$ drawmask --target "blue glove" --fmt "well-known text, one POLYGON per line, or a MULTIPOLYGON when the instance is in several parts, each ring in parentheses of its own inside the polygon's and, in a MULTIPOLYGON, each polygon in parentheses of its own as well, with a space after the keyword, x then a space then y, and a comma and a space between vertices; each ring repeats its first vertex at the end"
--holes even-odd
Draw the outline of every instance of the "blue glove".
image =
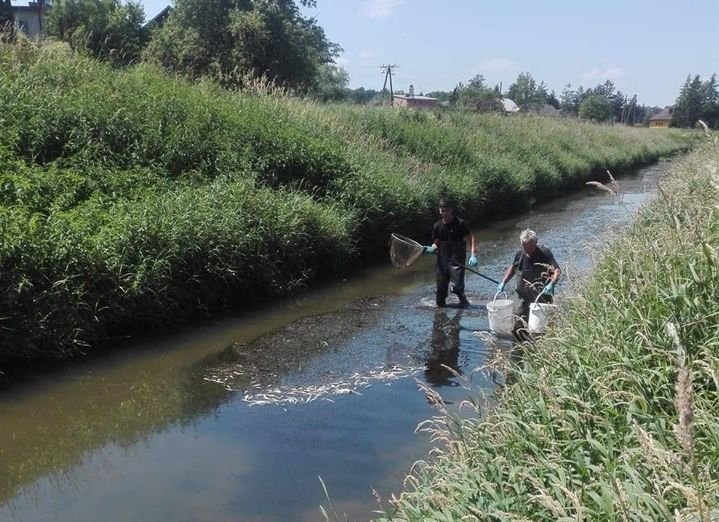
POLYGON ((475 255, 471 255, 468 262, 468 266, 473 268, 477 266, 478 266, 478 260, 476 256, 475 255))
POLYGON ((428 254, 426 255, 434 254, 436 249, 436 245, 433 244, 428 246, 423 246, 423 254, 428 254))
POLYGON ((497 287, 497 293, 499 293, 503 292, 505 287, 505 283, 504 282, 500 282, 497 287))
POLYGON ((543 294, 544 293, 545 293, 549 295, 553 295, 554 293, 554 284, 552 281, 545 286, 543 294))

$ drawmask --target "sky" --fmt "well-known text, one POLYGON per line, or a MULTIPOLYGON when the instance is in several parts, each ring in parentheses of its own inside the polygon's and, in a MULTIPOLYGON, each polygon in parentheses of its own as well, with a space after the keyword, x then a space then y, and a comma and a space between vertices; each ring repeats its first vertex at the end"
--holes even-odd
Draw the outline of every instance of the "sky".
MULTIPOLYGON (((315 17, 331 41, 338 43, 344 50, 337 62, 350 74, 350 86, 381 89, 385 79, 379 67, 384 64, 398 65, 393 74, 394 89, 406 90, 412 83, 416 93, 451 89, 460 81, 465 82, 479 73, 492 85, 502 82, 504 91, 521 72, 529 72, 538 81, 543 81, 559 95, 566 84, 589 87, 609 79, 626 95, 638 94, 639 103, 661 106, 673 104, 688 74, 708 77, 719 70, 719 0, 360 0, 317 0, 317 8, 303 10, 307 16, 315 17)), ((148 20, 168 4, 168 0, 142 0, 148 20)))

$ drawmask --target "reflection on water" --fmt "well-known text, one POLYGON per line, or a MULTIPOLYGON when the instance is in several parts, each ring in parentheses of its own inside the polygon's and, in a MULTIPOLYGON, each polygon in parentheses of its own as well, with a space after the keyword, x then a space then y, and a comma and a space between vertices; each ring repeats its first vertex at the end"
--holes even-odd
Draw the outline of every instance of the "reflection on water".
MULTIPOLYGON (((489 328, 482 303, 493 297, 494 286, 468 275, 466 292, 475 306, 464 310, 429 307, 434 291, 432 260, 425 258, 403 271, 383 267, 240 318, 229 317, 187 329, 162 339, 139 342, 101 360, 82 363, 28 379, 0 393, 0 520, 54 521, 101 520, 108 522, 130 520, 317 520, 324 497, 317 476, 321 476, 329 488, 334 504, 354 518, 366 520, 377 506, 371 487, 385 498, 399 490, 412 461, 425 456, 430 442, 413 432, 418 423, 434 414, 414 380, 421 379, 439 390, 448 403, 460 404, 465 395, 455 371, 478 388, 493 389, 492 376, 471 372, 485 363, 492 348, 473 332, 489 328)), ((503 221, 476 231, 483 274, 500 275, 518 247, 518 232, 530 225, 553 250, 565 273, 557 296, 592 265, 588 245, 630 220, 631 212, 645 200, 661 169, 654 167, 619 182, 624 191, 623 203, 588 190, 516 219, 503 221)))
POLYGON ((435 314, 432 327, 431 344, 431 351, 427 359, 424 373, 427 383, 436 386, 456 386, 457 382, 454 378, 456 373, 462 373, 459 364, 460 340, 460 321, 464 310, 458 309, 451 318, 445 309, 440 309, 435 314))

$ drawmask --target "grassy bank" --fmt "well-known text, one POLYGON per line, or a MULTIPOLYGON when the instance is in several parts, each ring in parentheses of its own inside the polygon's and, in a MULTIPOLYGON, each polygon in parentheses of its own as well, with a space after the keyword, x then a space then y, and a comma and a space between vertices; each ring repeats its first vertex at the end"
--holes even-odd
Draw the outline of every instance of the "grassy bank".
POLYGON ((719 281, 719 147, 715 141, 678 164, 651 206, 642 211, 630 231, 607 246, 593 275, 558 328, 525 355, 522 367, 511 368, 513 384, 503 392, 500 406, 481 420, 443 419, 434 425, 435 434, 448 445, 432 465, 417 471, 388 520, 715 520, 719 513, 719 425, 716 414, 719 403, 719 305, 716 298, 719 281))
POLYGON ((508 211, 527 209, 536 201, 577 186, 608 167, 616 172, 690 147, 694 137, 685 133, 596 126, 575 121, 441 113, 425 113, 339 106, 320 106, 269 91, 262 95, 225 91, 210 83, 193 84, 171 78, 145 65, 119 71, 70 54, 61 46, 38 47, 26 42, 0 48, 0 225, 3 231, 0 252, 0 361, 75 355, 99 340, 144 328, 176 322, 199 312, 281 296, 324 275, 353 269, 361 260, 384 255, 387 235, 396 229, 426 240, 437 198, 441 193, 455 198, 471 221, 508 211))

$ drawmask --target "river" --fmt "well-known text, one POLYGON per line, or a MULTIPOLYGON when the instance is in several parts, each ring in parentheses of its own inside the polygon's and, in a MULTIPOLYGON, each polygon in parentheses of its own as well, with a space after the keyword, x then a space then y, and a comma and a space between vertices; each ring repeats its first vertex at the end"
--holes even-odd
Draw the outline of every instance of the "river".
MULTIPOLYGON (((488 345, 474 332, 488 329, 485 303, 493 296, 494 285, 474 275, 467 276, 467 293, 473 307, 438 309, 433 305, 432 259, 424 256, 408 269, 398 270, 387 264, 256 310, 182 326, 170 332, 125 341, 99 356, 36 371, 0 385, 0 521, 305 521, 323 520, 319 505, 329 508, 319 477, 325 482, 336 511, 354 520, 367 520, 379 506, 373 491, 386 502, 392 492, 400 493, 404 476, 416 460, 426 458, 431 445, 428 434, 414 431, 419 423, 437 413, 418 386, 421 382, 440 393, 453 412, 468 394, 462 383, 491 394, 497 375, 476 371, 496 349, 506 349, 506 344, 488 345), (459 378, 442 365, 457 369, 459 378)), ((528 226, 538 231, 540 243, 551 247, 564 272, 557 299, 560 303, 592 265, 592 250, 631 221, 633 213, 652 196, 667 161, 621 177, 622 199, 589 188, 534 209, 516 218, 476 227, 481 272, 498 279, 518 248, 520 231, 528 226)))

